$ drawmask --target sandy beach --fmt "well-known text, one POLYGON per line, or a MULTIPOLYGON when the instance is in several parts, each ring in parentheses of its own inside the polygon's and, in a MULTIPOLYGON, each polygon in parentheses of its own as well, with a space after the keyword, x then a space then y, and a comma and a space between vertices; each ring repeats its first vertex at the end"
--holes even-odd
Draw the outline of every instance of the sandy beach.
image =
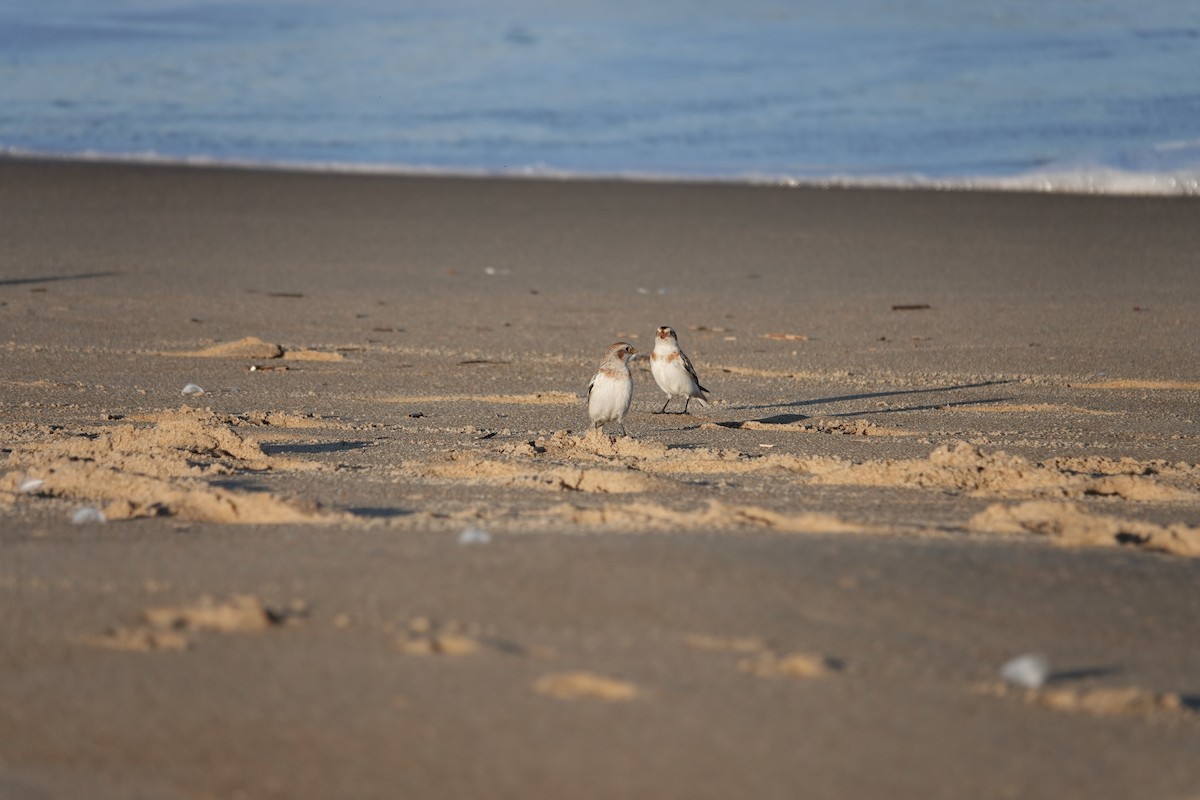
POLYGON ((7 798, 672 798, 1200 798, 1200 270, 1200 198, 1113 197, 329 174, 0 160, 0 797, 7 798), (649 354, 658 325, 673 325, 713 401, 686 414, 655 414, 665 400, 641 359, 625 437, 590 435, 584 393, 606 346, 621 339, 649 354), (1001 664, 1028 652, 1046 655, 1049 675, 1036 687, 1002 681, 1001 664))

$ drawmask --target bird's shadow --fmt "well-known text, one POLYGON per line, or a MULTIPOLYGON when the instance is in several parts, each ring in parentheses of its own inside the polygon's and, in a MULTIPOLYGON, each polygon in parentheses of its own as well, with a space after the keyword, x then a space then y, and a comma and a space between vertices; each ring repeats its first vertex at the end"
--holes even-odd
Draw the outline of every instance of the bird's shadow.
POLYGON ((335 453, 366 449, 374 443, 366 441, 337 441, 335 442, 301 443, 264 443, 260 446, 267 455, 293 454, 312 454, 335 453))
POLYGON ((101 272, 90 272, 71 275, 0 279, 0 286, 11 286, 92 279, 117 276, 122 273, 115 271, 105 271, 101 272))
MULTIPOLYGON (((848 402, 942 392, 952 392, 1008 384, 1015 381, 1007 379, 918 389, 896 390, 821 398, 796 400, 791 402, 757 405, 731 406, 728 410, 737 411, 759 411, 812 406, 844 402, 848 402)), ((962 405, 991 402, 996 402, 1001 398, 994 398, 985 400, 963 401, 956 403, 939 403, 908 407, 901 409, 887 409, 886 411, 926 410, 954 405, 962 405)), ((830 416, 850 416, 861 413, 878 413, 877 412, 849 412, 830 416)))
POLYGON ((1046 683, 1064 683, 1085 680, 1091 678, 1106 677, 1118 674, 1123 670, 1114 665, 1086 667, 1054 671, 1049 674, 1046 679, 1046 683))
POLYGON ((392 507, 361 506, 359 507, 351 507, 346 509, 350 514, 356 517, 368 519, 391 519, 410 515, 414 513, 412 510, 392 507))
MULTIPOLYGON (((729 428, 738 428, 748 421, 774 425, 787 425, 799 423, 820 416, 834 418, 849 418, 861 416, 915 412, 1004 402, 1012 399, 1005 397, 989 397, 976 399, 923 404, 881 409, 877 408, 821 414, 804 414, 792 412, 783 412, 747 420, 734 420, 714 423, 729 428)), ((829 404, 942 392, 954 392, 1012 383, 1011 379, 938 387, 889 391, 800 400, 790 402, 756 405, 730 406, 729 411, 765 411, 777 409, 789 409, 829 404)))

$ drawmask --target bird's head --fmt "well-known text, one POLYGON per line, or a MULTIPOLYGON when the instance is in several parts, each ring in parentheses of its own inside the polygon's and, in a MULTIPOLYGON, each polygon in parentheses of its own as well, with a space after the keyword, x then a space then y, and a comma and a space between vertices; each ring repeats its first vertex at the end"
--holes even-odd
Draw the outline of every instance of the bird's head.
POLYGON ((620 362, 625 362, 631 360, 638 354, 638 350, 628 343, 624 342, 617 342, 609 346, 606 355, 607 357, 620 362))

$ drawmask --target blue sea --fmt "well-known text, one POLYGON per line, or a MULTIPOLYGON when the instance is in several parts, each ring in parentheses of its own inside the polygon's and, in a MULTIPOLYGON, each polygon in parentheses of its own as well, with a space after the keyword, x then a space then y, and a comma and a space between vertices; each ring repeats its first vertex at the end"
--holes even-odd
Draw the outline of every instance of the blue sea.
POLYGON ((1200 194, 1200 3, 1195 0, 848 0, 788 3, 765 0, 666 0, 459 2, 248 0, 0 0, 0 155, 259 165, 326 170, 826 184, 1003 188, 1120 193, 1200 194))

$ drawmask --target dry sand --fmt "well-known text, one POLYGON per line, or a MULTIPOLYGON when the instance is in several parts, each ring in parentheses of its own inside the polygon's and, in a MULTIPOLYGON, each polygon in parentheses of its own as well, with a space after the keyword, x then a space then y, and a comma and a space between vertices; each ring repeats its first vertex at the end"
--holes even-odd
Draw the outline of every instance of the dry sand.
POLYGON ((1200 372, 1199 200, 365 177, 0 161, 0 797, 577 797, 1200 798, 1200 372), (674 325, 716 402, 689 415, 652 415, 663 399, 642 363, 626 438, 589 435, 582 394, 606 344, 624 338, 647 352, 658 324, 674 325), (1056 670, 1042 689, 997 686, 999 664, 1027 650, 1048 653, 1056 670))

